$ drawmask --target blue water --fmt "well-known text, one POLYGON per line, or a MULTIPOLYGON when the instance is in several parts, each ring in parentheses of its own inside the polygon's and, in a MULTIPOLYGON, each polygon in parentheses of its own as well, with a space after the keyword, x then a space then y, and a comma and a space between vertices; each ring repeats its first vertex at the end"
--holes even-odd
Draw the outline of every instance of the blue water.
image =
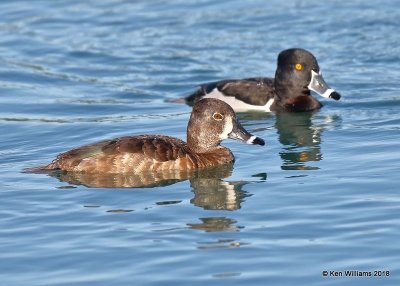
POLYGON ((400 154, 400 81, 400 10, 397 2, 388 0, 322 1, 313 0, 293 1, 212 1, 208 0, 138 1, 21 1, 0 1, 0 280, 2 285, 341 285, 400 285, 400 200, 398 183, 400 154), (267 141, 266 147, 251 146, 232 141, 223 143, 237 156, 233 168, 208 176, 202 176, 152 188, 96 188, 43 174, 22 173, 24 168, 48 163, 59 153, 77 146, 119 136, 150 133, 171 135, 184 139, 187 121, 191 110, 189 106, 170 102, 190 93, 200 83, 219 79, 274 75, 277 53, 289 47, 302 47, 311 50, 319 60, 326 82, 343 95, 340 102, 319 98, 326 106, 313 114, 271 114, 245 113, 239 115, 244 127, 267 141), (371 272, 372 277, 345 277, 346 270, 371 272), (321 271, 329 271, 325 278, 321 271), (334 277, 336 271, 343 277, 334 277))

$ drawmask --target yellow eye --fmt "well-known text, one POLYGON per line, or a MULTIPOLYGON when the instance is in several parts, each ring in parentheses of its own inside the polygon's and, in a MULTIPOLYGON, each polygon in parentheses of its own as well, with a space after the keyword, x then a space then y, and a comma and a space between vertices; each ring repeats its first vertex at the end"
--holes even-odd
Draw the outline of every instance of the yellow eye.
POLYGON ((298 63, 295 65, 295 69, 299 71, 302 70, 303 67, 302 64, 298 63))
POLYGON ((212 116, 214 120, 215 120, 219 121, 223 119, 223 115, 221 113, 217 112, 215 112, 212 116))

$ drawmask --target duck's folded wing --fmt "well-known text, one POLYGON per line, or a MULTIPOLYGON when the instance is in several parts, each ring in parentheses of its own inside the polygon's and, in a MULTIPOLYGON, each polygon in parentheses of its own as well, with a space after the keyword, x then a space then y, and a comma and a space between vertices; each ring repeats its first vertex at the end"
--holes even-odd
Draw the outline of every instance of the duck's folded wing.
POLYGON ((199 100, 203 97, 216 91, 217 92, 222 93, 222 95, 234 97, 239 100, 251 105, 257 105, 261 106, 266 104, 269 100, 273 98, 275 93, 274 84, 274 79, 270 78, 264 78, 260 77, 258 78, 236 79, 219 81, 206 83, 201 85, 195 92, 186 98, 186 102, 190 104, 199 100))
POLYGON ((147 158, 162 162, 173 160, 175 160, 186 155, 188 150, 184 141, 169 136, 153 135, 141 135, 143 136, 122 137, 110 142, 102 148, 102 152, 107 155, 119 154, 123 153, 132 154, 137 154, 142 155, 147 158))
POLYGON ((137 166, 147 166, 172 160, 185 156, 187 153, 187 148, 183 141, 172 137, 162 136, 145 135, 141 136, 124 137, 83 146, 60 154, 52 163, 42 168, 45 170, 59 169, 69 171, 97 172, 114 173, 127 172, 137 168, 137 166))
POLYGON ((251 105, 256 105, 261 106, 265 105, 268 101, 274 97, 274 89, 273 80, 268 78, 248 78, 250 79, 239 80, 235 80, 222 82, 217 85, 218 90, 226 96, 232 96, 239 100, 251 105))

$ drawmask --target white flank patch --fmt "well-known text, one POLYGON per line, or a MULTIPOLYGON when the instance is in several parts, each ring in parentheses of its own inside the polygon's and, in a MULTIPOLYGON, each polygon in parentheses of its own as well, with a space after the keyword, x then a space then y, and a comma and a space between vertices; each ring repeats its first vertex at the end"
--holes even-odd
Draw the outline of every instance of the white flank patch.
POLYGON ((255 111, 262 111, 269 112, 270 108, 273 103, 274 99, 270 99, 266 104, 261 106, 248 104, 240 100, 239 100, 232 96, 227 96, 222 93, 216 88, 214 88, 210 93, 206 94, 203 98, 215 98, 223 101, 227 103, 237 112, 242 112, 254 110, 255 111))

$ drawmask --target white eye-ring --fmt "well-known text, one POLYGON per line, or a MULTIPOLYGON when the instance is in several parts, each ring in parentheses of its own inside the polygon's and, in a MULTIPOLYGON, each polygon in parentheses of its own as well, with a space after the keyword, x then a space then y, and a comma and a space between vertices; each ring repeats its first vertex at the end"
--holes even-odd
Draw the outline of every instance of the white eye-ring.
POLYGON ((221 113, 217 112, 215 112, 212 116, 214 120, 221 121, 224 117, 221 113))

